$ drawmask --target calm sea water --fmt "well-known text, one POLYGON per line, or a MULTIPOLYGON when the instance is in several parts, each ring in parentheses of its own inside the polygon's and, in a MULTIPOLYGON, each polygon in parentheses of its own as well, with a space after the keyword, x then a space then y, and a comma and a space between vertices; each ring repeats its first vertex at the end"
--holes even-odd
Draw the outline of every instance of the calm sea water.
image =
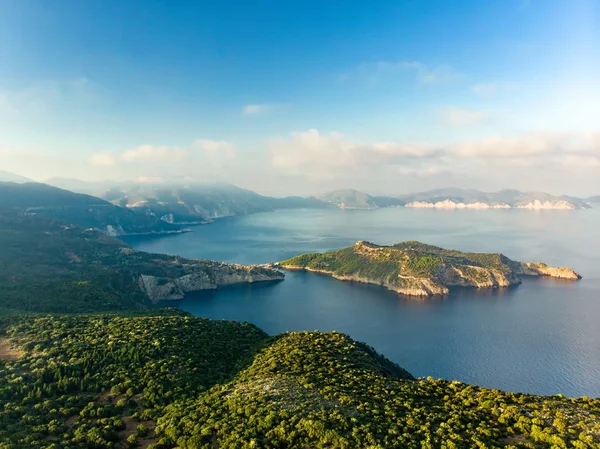
POLYGON ((492 388, 538 394, 600 397, 600 209, 579 211, 455 211, 391 208, 371 211, 349 210, 291 210, 222 219, 210 225, 196 227, 192 233, 153 239, 136 238, 128 240, 134 247, 146 251, 242 263, 261 263, 282 260, 301 253, 343 248, 363 239, 384 245, 412 239, 445 247, 469 251, 501 252, 514 259, 525 261, 543 261, 552 265, 572 267, 585 277, 579 282, 528 278, 522 285, 506 289, 478 291, 467 289, 454 291, 446 298, 421 300, 402 297, 381 287, 339 281, 313 273, 288 272, 284 282, 236 286, 195 294, 173 304, 198 316, 252 322, 271 334, 301 330, 337 330, 369 344, 416 376, 453 379, 492 388))

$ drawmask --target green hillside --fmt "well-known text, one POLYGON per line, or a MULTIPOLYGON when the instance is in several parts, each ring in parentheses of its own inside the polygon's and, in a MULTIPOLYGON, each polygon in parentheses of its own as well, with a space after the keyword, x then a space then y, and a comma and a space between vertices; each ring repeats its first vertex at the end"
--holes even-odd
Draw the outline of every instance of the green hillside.
POLYGON ((160 448, 387 448, 600 448, 600 399, 570 399, 505 393, 448 381, 428 379, 414 380, 411 375, 365 346, 340 333, 290 333, 271 338, 251 324, 197 319, 181 312, 166 310, 137 314, 102 314, 23 317, 19 320, 5 320, 0 328, 0 448, 114 448, 132 446, 160 448))
POLYGON ((403 294, 414 296, 426 296, 448 294, 448 288, 454 286, 477 287, 503 287, 521 283, 520 275, 544 275, 576 280, 581 277, 569 268, 553 268, 541 263, 523 263, 514 261, 499 253, 474 253, 449 250, 415 241, 408 241, 389 246, 377 245, 369 242, 359 241, 353 246, 333 252, 304 254, 279 263, 281 267, 289 269, 303 269, 330 274, 338 279, 358 281, 380 285, 403 294))

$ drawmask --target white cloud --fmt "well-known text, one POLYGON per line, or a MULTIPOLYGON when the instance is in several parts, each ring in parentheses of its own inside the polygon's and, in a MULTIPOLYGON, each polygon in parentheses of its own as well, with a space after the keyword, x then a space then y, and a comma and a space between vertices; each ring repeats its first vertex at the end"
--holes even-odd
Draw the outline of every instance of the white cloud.
POLYGON ((553 172, 557 178, 566 178, 576 170, 584 171, 587 177, 600 166, 600 133, 541 133, 507 137, 503 136, 491 137, 476 140, 434 145, 410 142, 387 142, 365 143, 357 142, 340 133, 335 132, 323 134, 314 129, 303 132, 293 132, 290 136, 271 141, 269 147, 272 166, 280 172, 302 177, 310 182, 336 182, 348 184, 349 180, 377 185, 394 176, 404 176, 422 179, 449 176, 467 177, 478 176, 484 179, 503 179, 510 171, 512 178, 518 173, 530 182, 537 177, 548 177, 553 172))
POLYGON ((450 65, 428 65, 419 61, 400 61, 396 62, 388 61, 380 61, 373 63, 364 63, 355 69, 344 74, 340 78, 344 80, 361 79, 373 84, 394 78, 403 73, 410 72, 414 73, 419 84, 441 84, 454 82, 462 78, 450 65))
POLYGON ((89 161, 92 165, 104 167, 113 166, 116 164, 116 158, 114 154, 110 153, 97 153, 90 156, 89 161))
POLYGON ((201 150, 205 153, 211 155, 224 155, 228 158, 234 158, 234 144, 230 142, 224 141, 220 141, 204 139, 197 139, 192 145, 193 148, 197 148, 201 150))
POLYGON ((242 109, 242 114, 246 116, 254 116, 264 114, 266 113, 271 109, 271 105, 267 104, 247 104, 249 105, 245 105, 242 109))
POLYGON ((486 111, 456 108, 447 108, 441 111, 441 116, 442 122, 454 126, 470 126, 485 123, 491 121, 491 115, 486 111))
POLYGON ((141 145, 134 149, 127 150, 121 154, 120 158, 125 162, 138 162, 142 161, 157 162, 173 161, 185 159, 187 156, 187 150, 182 148, 165 146, 156 146, 145 144, 146 145, 141 145))
POLYGON ((528 134, 515 137, 490 137, 474 141, 469 141, 447 146, 448 152, 463 158, 506 159, 522 159, 535 157, 547 159, 575 155, 589 157, 600 158, 600 133, 539 133, 535 134, 528 134))
POLYGON ((316 128, 303 132, 294 132, 287 138, 281 138, 270 142, 269 147, 272 166, 279 170, 283 170, 291 174, 306 176, 310 181, 318 181, 327 179, 370 176, 373 172, 383 170, 388 171, 393 167, 412 165, 423 159, 434 158, 439 153, 436 148, 428 145, 416 143, 398 143, 388 142, 366 143, 355 142, 340 133, 334 132, 327 134, 321 134, 316 128))
POLYGON ((216 168, 222 168, 229 164, 235 157, 235 147, 233 143, 226 141, 220 141, 204 139, 198 139, 192 144, 192 148, 201 151, 202 157, 204 162, 209 164, 216 168))
POLYGON ((88 160, 90 164, 99 167, 129 166, 134 165, 143 169, 159 170, 164 168, 177 171, 187 169, 195 164, 204 167, 210 166, 215 167, 222 167, 235 158, 234 146, 231 142, 205 139, 198 139, 186 148, 164 145, 160 146, 145 144, 138 147, 120 152, 105 152, 93 154, 88 160))
POLYGON ((166 179, 162 177, 153 177, 141 176, 136 178, 136 182, 139 183, 155 184, 159 183, 163 183, 167 180, 166 179))

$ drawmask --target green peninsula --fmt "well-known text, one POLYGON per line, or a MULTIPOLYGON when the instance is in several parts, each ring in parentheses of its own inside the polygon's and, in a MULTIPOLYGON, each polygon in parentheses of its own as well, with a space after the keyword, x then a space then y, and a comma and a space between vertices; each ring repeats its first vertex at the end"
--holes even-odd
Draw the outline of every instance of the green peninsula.
POLYGON ((496 253, 469 253, 445 249, 415 241, 408 241, 389 246, 383 246, 359 240, 354 246, 332 252, 304 254, 276 264, 283 269, 299 269, 328 274, 340 280, 348 280, 380 285, 402 294, 412 296, 423 296, 444 295, 449 293, 449 287, 467 287, 484 288, 505 287, 521 283, 521 276, 546 276, 574 280, 581 279, 580 275, 568 268, 554 268, 542 263, 525 263, 512 260, 502 254, 496 253))

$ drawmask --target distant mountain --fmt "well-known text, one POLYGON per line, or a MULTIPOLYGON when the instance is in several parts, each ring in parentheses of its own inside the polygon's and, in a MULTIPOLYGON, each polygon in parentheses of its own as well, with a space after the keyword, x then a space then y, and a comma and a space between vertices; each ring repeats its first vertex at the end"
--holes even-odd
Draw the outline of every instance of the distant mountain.
POLYGON ((221 217, 244 215, 252 213, 272 211, 276 209, 293 208, 304 208, 327 207, 328 205, 314 198, 289 197, 283 198, 275 198, 261 195, 251 191, 228 184, 206 184, 194 182, 169 184, 163 183, 124 183, 96 193, 99 197, 116 205, 160 219, 164 222, 182 224, 191 224, 208 222, 221 217))
POLYGON ((10 182, 19 183, 32 182, 31 180, 27 178, 7 171, 1 170, 0 171, 0 182, 10 182))
POLYGON ((109 189, 116 184, 112 181, 82 181, 77 179, 69 178, 56 177, 45 180, 44 183, 46 184, 63 189, 78 193, 90 194, 96 196, 100 193, 109 189))
POLYGON ((600 204, 600 195, 596 196, 594 196, 586 199, 586 202, 590 204, 600 204))
POLYGON ((395 197, 374 196, 352 189, 344 189, 342 190, 338 190, 316 197, 321 201, 334 205, 340 208, 349 209, 374 209, 384 207, 399 206, 404 204, 395 197))
POLYGON ((73 225, 100 230, 114 236, 130 234, 164 233, 179 232, 180 228, 161 221, 156 218, 135 212, 112 204, 99 198, 88 195, 80 194, 39 183, 0 183, 0 207, 20 210, 32 215, 38 215, 58 220, 73 225))
POLYGON ((399 198, 405 202, 406 207, 427 208, 467 208, 476 209, 499 208, 542 209, 560 209, 569 210, 587 208, 585 200, 564 195, 556 196, 541 192, 523 192, 516 190, 505 190, 489 193, 476 190, 469 190, 453 188, 441 189, 404 195, 399 198))
POLYGON ((372 209, 396 207, 472 209, 507 208, 537 209, 562 209, 567 210, 589 208, 595 198, 585 200, 569 196, 556 196, 541 192, 524 192, 509 189, 490 193, 472 189, 446 188, 395 196, 378 196, 352 189, 343 189, 308 198, 295 196, 280 198, 266 196, 226 183, 211 184, 178 180, 158 183, 126 182, 118 183, 109 181, 95 182, 85 182, 72 179, 54 178, 48 182, 63 188, 97 196, 116 205, 130 209, 173 224, 189 224, 209 222, 216 218, 292 208, 319 208, 372 209))

